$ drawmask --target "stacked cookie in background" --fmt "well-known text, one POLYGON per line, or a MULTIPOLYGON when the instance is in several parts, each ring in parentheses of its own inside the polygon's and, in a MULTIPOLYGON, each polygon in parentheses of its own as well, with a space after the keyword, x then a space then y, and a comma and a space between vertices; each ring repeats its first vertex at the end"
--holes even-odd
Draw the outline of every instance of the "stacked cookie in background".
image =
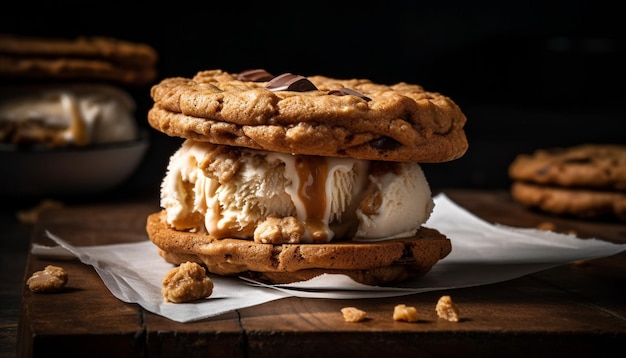
POLYGON ((608 144, 584 144, 565 148, 539 149, 532 153, 518 155, 510 165, 508 173, 512 181, 511 194, 514 200, 530 208, 538 209, 548 213, 585 219, 614 219, 626 221, 626 145, 608 144))
POLYGON ((126 91, 127 87, 149 85, 156 79, 157 52, 150 45, 106 37, 52 38, 29 37, 0 33, 0 133, 0 143, 19 146, 41 145, 50 148, 96 144, 132 140, 137 138, 137 122, 134 117, 135 99, 126 91))
POLYGON ((150 84, 156 78, 156 70, 155 65, 157 58, 156 50, 146 44, 138 43, 107 37, 80 37, 71 39, 61 38, 51 38, 29 37, 6 34, 0 34, 0 74, 2 78, 44 80, 71 80, 86 81, 99 80, 130 85, 150 84))

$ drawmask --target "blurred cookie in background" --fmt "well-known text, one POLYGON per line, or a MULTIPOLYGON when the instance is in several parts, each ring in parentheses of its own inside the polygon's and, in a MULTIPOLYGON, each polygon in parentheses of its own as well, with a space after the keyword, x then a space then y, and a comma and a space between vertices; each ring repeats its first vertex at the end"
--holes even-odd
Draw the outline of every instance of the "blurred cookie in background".
POLYGON ((558 215, 563 215, 586 219, 606 219, 615 218, 626 221, 626 145, 588 143, 569 147, 559 148, 539 149, 532 153, 519 154, 508 167, 508 175, 512 181, 511 192, 513 199, 527 207, 558 215))
POLYGON ((0 76, 4 78, 42 80, 48 81, 53 80, 102 81, 131 85, 151 84, 155 80, 157 73, 156 69, 157 53, 151 46, 141 43, 136 43, 109 37, 80 37, 72 39, 27 37, 9 34, 0 34, 0 76))

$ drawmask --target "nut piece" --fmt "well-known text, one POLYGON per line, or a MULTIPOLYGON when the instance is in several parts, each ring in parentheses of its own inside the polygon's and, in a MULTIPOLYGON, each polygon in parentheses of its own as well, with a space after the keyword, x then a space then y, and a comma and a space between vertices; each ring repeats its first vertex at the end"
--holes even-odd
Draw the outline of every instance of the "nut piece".
POLYGON ((48 293, 61 291, 65 286, 68 280, 67 274, 63 268, 57 266, 47 265, 44 270, 35 272, 32 275, 26 282, 29 288, 32 292, 43 293, 48 293))
POLYGON ((296 218, 292 216, 281 218, 270 216, 258 225, 254 232, 254 241, 258 243, 269 243, 273 244, 292 243, 299 243, 304 235, 305 231, 305 226, 296 218))
POLYGON ((543 222, 539 224, 535 227, 539 230, 546 231, 560 232, 563 233, 570 235, 577 235, 577 232, 574 230, 566 230, 568 231, 561 230, 557 230, 557 225, 551 222, 543 222))
POLYGON ((404 304, 399 304, 394 307, 393 318, 396 321, 417 322, 418 318, 417 311, 415 307, 407 306, 404 304))
POLYGON ((556 229, 556 225, 552 222, 545 221, 547 222, 543 222, 537 225, 537 229, 539 230, 546 231, 555 231, 556 229))
POLYGON ((162 282, 163 286, 162 291, 163 296, 166 302, 180 303, 193 301, 210 296, 212 293, 214 285, 212 281, 206 274, 206 270, 200 265, 196 263, 188 261, 169 271, 164 278, 162 282))
POLYGON ((441 297, 440 297, 436 305, 436 311, 439 317, 448 321, 453 322, 459 322, 459 311, 457 306, 455 305, 450 296, 446 295, 441 297))
POLYGON ((358 322, 363 321, 366 317, 366 312, 355 307, 345 307, 341 309, 343 316, 343 317, 346 322, 358 322))

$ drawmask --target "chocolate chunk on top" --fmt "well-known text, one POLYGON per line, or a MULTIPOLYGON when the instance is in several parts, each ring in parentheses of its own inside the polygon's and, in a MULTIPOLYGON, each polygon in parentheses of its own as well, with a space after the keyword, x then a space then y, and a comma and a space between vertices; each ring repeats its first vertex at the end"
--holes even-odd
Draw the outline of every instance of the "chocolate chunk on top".
POLYGON ((237 79, 241 81, 259 82, 263 82, 270 81, 274 76, 270 73, 263 69, 251 69, 249 70, 243 71, 238 74, 237 79))
POLYGON ((373 140, 369 142, 370 146, 377 149, 384 150, 394 150, 402 146, 402 144, 392 138, 388 137, 382 137, 373 140))
POLYGON ((344 88, 346 87, 334 90, 330 90, 328 94, 331 95, 337 95, 341 96, 346 95, 353 95, 363 99, 368 102, 372 99, 355 90, 350 88, 344 88))
MULTIPOLYGON (((318 89, 302 92, 291 90, 277 90, 276 79, 266 82, 241 81, 233 74, 218 69, 201 71, 191 78, 167 78, 151 88, 151 95, 155 102, 148 115, 150 126, 169 135, 221 144, 294 154, 349 157, 364 159, 409 162, 437 162, 453 160, 463 155, 468 146, 463 127, 467 120, 458 106, 450 99, 438 93, 424 91, 421 86, 403 83, 388 85, 374 83, 366 79, 338 79, 315 75, 305 77, 318 89), (371 102, 352 95, 328 95, 331 90, 350 88, 368 96, 371 102)), ((302 78, 291 74, 293 79, 302 78)))
POLYGON ((274 78, 269 82, 267 83, 266 88, 272 91, 288 91, 303 92, 317 90, 317 87, 305 77, 299 75, 295 75, 290 73, 284 73, 274 78))

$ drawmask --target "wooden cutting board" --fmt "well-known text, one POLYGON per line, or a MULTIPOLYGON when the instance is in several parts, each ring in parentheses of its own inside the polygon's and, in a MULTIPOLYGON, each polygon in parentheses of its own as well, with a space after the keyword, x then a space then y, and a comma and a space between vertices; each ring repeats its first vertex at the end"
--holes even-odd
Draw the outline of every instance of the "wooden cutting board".
MULTIPOLYGON (((92 267, 75 260, 48 260, 29 254, 24 279, 49 264, 64 266, 70 278, 65 291, 54 294, 34 294, 24 284, 18 334, 18 351, 24 357, 60 356, 65 357, 194 357, 199 356, 258 357, 397 357, 465 355, 494 356, 585 356, 621 356, 626 350, 626 253, 611 257, 559 267, 498 284, 380 299, 344 300, 288 298, 231 312, 212 318, 190 323, 178 323, 146 311, 137 305, 124 303, 111 294, 92 267), (455 323, 438 319, 434 309, 437 299, 443 294, 449 294, 461 309, 462 321, 455 323), (400 303, 416 306, 421 319, 415 323, 397 322, 392 319, 393 307, 400 303), (368 312, 366 322, 350 323, 343 321, 340 311, 344 306, 355 306, 368 312)), ((110 244, 146 240, 145 221, 147 215, 159 209, 155 202, 141 201, 98 203, 44 211, 34 230, 32 243, 53 244, 43 233, 48 229, 69 242, 84 245, 110 244)), ((486 220, 519 227, 535 227, 543 222, 552 222, 558 231, 575 231, 580 238, 595 237, 626 244, 626 226, 616 222, 587 222, 549 216, 529 211, 512 202, 506 191, 449 190, 445 192, 450 198, 486 220)))

